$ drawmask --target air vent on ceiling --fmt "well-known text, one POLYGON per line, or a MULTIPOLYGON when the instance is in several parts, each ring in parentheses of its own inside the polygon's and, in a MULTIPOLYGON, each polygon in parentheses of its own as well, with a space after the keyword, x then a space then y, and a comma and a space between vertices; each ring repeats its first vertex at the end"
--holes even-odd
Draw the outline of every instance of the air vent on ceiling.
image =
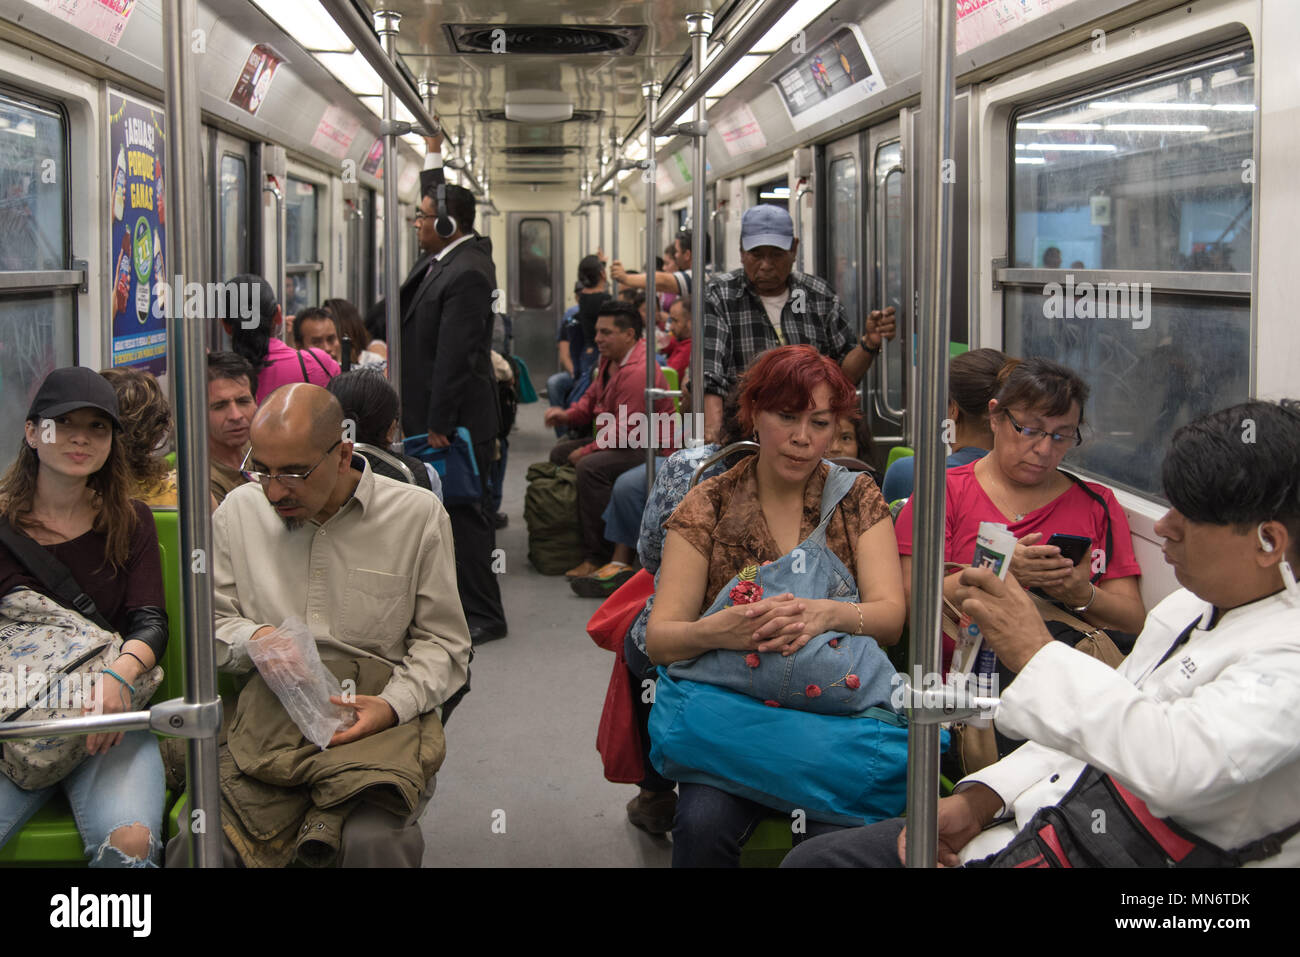
MULTIPOLYGON (((575 109, 569 119, 561 122, 574 122, 589 123, 599 121, 604 114, 601 110, 581 110, 575 109)), ((486 122, 498 121, 502 122, 509 121, 504 110, 485 109, 479 108, 477 112, 478 120, 486 122)))
POLYGON ((634 54, 641 42, 645 28, 641 26, 602 26, 598 27, 539 25, 481 24, 444 24, 453 50, 461 54, 572 55, 593 54, 611 56, 628 56, 634 54))

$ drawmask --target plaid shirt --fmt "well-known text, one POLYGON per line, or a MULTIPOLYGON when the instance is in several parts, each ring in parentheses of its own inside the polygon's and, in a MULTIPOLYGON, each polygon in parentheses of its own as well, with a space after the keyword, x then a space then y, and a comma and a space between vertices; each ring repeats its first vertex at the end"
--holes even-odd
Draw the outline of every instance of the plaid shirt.
MULTIPOLYGON (((704 308, 704 391, 709 394, 726 395, 744 370, 757 355, 780 344, 761 299, 741 268, 717 277, 708 284, 704 308)), ((849 325, 842 304, 830 285, 816 276, 792 272, 789 281, 790 297, 782 309, 780 324, 786 345, 808 344, 839 363, 856 346, 856 338, 849 325)))

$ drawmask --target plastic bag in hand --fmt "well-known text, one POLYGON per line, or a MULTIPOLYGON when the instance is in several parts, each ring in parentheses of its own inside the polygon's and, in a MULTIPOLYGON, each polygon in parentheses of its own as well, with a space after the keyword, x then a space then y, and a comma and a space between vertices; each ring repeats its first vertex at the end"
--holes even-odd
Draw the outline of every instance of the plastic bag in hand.
POLYGON ((341 684, 322 664, 314 638, 303 621, 291 616, 276 630, 262 638, 248 641, 248 652, 258 671, 305 737, 324 750, 336 731, 355 722, 355 711, 331 703, 330 696, 342 696, 341 684))

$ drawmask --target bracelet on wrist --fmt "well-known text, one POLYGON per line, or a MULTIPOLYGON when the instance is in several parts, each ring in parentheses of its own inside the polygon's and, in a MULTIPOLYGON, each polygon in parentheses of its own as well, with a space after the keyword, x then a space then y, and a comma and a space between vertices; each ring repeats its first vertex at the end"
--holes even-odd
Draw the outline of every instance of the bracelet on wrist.
POLYGON ((878 355, 881 351, 881 346, 869 347, 866 343, 866 338, 864 335, 859 341, 859 347, 872 356, 878 355))
POLYGON ((1094 602, 1097 595, 1097 589, 1094 583, 1089 582, 1091 593, 1087 602, 1081 606, 1075 607, 1071 607, 1071 611, 1077 614, 1086 613, 1094 602))

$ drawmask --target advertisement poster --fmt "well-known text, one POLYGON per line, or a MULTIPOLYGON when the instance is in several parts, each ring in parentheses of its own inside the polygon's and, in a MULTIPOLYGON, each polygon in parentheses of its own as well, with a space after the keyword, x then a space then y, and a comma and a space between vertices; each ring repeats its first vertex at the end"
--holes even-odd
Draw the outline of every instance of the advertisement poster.
POLYGON ((69 23, 96 38, 117 46, 136 4, 136 0, 28 0, 31 4, 69 23))
POLYGON ((363 172, 382 179, 382 170, 384 146, 382 138, 377 138, 372 145, 362 165, 363 172))
POLYGON ((774 82, 795 128, 802 129, 834 115, 884 89, 886 85, 861 32, 855 25, 850 24, 839 29, 778 77, 774 82))
POLYGON ((1045 14, 1070 4, 1075 0, 957 0, 955 51, 959 54, 996 39, 1045 14))
POLYGON ((767 141, 750 107, 743 102, 730 109, 727 115, 716 120, 715 126, 722 138, 726 149, 731 157, 766 147, 767 141))
POLYGON ((165 201, 163 159, 166 151, 163 109, 110 90, 109 107, 110 180, 103 200, 110 205, 111 230, 109 242, 112 321, 111 365, 134 365, 159 376, 166 371, 166 343, 165 294, 166 285, 165 242, 165 201))
POLYGON ((273 77, 278 67, 285 59, 269 45, 260 43, 254 46, 243 66, 228 101, 255 115, 268 95, 273 77))
POLYGON ((353 141, 362 124, 346 111, 331 104, 326 110, 311 141, 312 146, 340 160, 346 157, 353 141))

